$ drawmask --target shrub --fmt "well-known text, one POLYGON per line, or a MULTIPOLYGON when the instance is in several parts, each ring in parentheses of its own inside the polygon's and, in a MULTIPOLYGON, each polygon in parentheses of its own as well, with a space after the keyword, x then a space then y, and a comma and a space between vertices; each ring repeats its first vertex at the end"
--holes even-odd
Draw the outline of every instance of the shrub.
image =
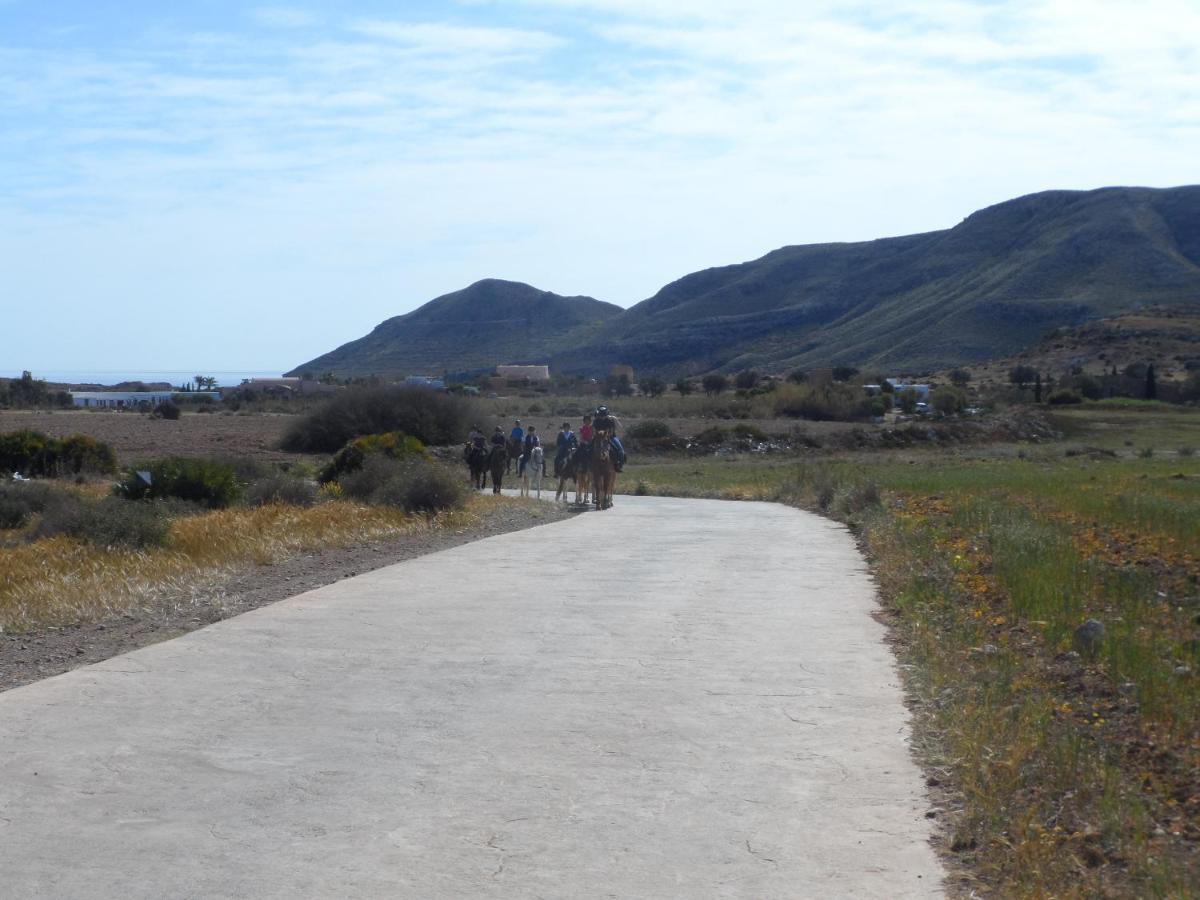
POLYGON ((1195 451, 1194 447, 1187 445, 1178 447, 1177 452, 1178 456, 1183 457, 1191 457, 1194 455, 1195 451))
POLYGON ((711 396, 717 396, 728 388, 728 379, 724 374, 714 373, 703 377, 701 384, 705 393, 711 396))
POLYGON ((295 452, 335 452, 356 437, 398 431, 415 437, 426 445, 445 445, 457 443, 464 438, 469 422, 469 407, 466 401, 454 395, 413 387, 366 387, 348 389, 340 393, 323 406, 302 418, 289 429, 282 442, 283 449, 295 452))
POLYGON ((365 503, 395 506, 410 512, 431 512, 461 506, 465 500, 466 490, 461 478, 447 468, 418 457, 395 459, 379 454, 368 458, 359 469, 345 474, 339 482, 343 492, 347 496, 365 503))
POLYGON ((178 420, 181 415, 181 410, 180 406, 171 400, 165 400, 156 406, 153 412, 154 417, 170 420, 178 420))
POLYGON ((666 423, 658 420, 645 420, 632 425, 627 432, 628 437, 635 440, 654 440, 673 437, 673 433, 666 423))
POLYGON ((102 547, 114 546, 142 548, 165 545, 169 530, 169 520, 159 505, 146 502, 127 503, 115 497, 106 498, 98 502, 87 501, 77 495, 63 493, 45 509, 32 537, 39 538, 66 535, 102 547))
POLYGON ((966 406, 966 398, 964 393, 959 389, 943 387, 934 391, 932 398, 932 405, 937 412, 943 415, 952 415, 961 411, 966 406))
POLYGON ((1049 395, 1046 402, 1051 405, 1069 405, 1082 403, 1083 399, 1081 395, 1073 391, 1064 389, 1055 392, 1049 395))
POLYGON ((391 432, 382 434, 368 435, 350 441, 336 453, 331 463, 322 470, 319 480, 323 483, 337 480, 344 474, 361 468, 367 458, 373 455, 380 455, 396 459, 411 457, 427 458, 428 454, 420 441, 400 432, 391 432))
POLYGON ((692 443, 698 445, 708 447, 720 445, 728 439, 729 433, 727 430, 719 426, 713 426, 704 430, 692 438, 692 443))
POLYGON ((42 512, 53 501, 56 491, 44 484, 16 482, 16 483, 0 484, 0 529, 13 529, 22 527, 27 523, 33 514, 42 512))
POLYGON ((0 472, 16 471, 31 477, 50 477, 87 472, 106 474, 116 470, 116 457, 110 446, 84 435, 77 435, 64 439, 49 437, 39 432, 24 430, 0 435, 0 472))
POLYGON ((788 386, 777 391, 774 406, 776 414, 819 421, 845 421, 871 417, 871 398, 853 387, 845 384, 831 384, 818 387, 788 386))
POLYGON ((241 487, 231 466, 214 460, 167 458, 130 469, 115 488, 116 495, 128 500, 175 498, 196 503, 211 509, 226 507, 237 501, 241 493, 241 487), (144 472, 149 475, 149 483, 140 475, 144 472))
POLYGON ((279 473, 251 482, 244 491, 244 501, 250 506, 261 506, 271 504, 280 504, 303 507, 313 506, 316 502, 318 493, 317 485, 310 480, 285 473, 279 473))

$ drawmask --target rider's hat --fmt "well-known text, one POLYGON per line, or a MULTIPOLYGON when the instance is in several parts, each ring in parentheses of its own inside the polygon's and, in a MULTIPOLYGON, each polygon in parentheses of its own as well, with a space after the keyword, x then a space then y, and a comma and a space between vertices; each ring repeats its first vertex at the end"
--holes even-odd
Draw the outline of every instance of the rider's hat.
POLYGON ((608 410, 606 406, 601 406, 597 408, 596 413, 598 415, 608 415, 608 410))

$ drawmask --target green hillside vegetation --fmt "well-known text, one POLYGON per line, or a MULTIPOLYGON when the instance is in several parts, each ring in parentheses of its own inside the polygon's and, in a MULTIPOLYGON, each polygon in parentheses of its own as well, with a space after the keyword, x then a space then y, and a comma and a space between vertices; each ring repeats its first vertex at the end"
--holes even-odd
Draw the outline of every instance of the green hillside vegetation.
POLYGON ((410 314, 388 320, 366 336, 296 369, 352 375, 478 370, 503 362, 549 362, 556 371, 600 377, 615 363, 631 364, 639 375, 672 375, 752 369, 769 372, 837 365, 895 371, 928 371, 1013 356, 1037 344, 1051 331, 1156 306, 1194 315, 1200 311, 1200 185, 1170 189, 1108 188, 1090 191, 1048 191, 982 209, 949 230, 865 242, 784 247, 754 261, 688 274, 627 311, 584 297, 564 298, 513 282, 485 281, 433 301, 410 314))
POLYGON ((367 335, 295 368, 289 375, 333 373, 340 377, 361 377, 375 374, 402 377, 411 374, 434 374, 486 370, 499 364, 546 363, 547 348, 583 341, 597 325, 621 313, 621 308, 586 296, 565 297, 515 282, 489 279, 431 301, 411 313, 386 320, 367 335))
POLYGON ((1086 192, 1053 191, 1020 198, 977 212, 950 230, 862 243, 785 247, 755 261, 688 275, 606 325, 593 345, 559 362, 596 367, 614 356, 642 371, 774 370, 843 364, 898 370, 925 370, 971 363, 1016 352, 1039 341, 1049 330, 1158 303, 1200 310, 1200 186, 1170 189, 1112 188, 1086 192))

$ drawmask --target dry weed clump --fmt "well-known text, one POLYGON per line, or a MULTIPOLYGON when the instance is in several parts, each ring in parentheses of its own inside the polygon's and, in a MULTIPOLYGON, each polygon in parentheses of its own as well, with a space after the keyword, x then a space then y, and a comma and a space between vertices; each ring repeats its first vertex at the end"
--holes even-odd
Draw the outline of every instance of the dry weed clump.
POLYGON ((473 507, 430 516, 408 514, 390 507, 366 507, 343 501, 333 501, 309 508, 280 505, 217 510, 172 521, 165 547, 139 550, 99 546, 63 536, 0 547, 0 629, 19 632, 41 625, 62 625, 89 621, 153 605, 157 597, 199 591, 244 565, 270 563, 302 551, 398 537, 432 529, 465 527, 478 517, 473 507))

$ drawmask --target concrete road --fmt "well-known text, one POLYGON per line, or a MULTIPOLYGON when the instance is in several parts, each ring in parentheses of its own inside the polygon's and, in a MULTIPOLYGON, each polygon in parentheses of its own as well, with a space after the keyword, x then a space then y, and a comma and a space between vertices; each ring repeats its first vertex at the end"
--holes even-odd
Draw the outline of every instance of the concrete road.
POLYGON ((0 895, 16 898, 379 898, 549 897, 685 898, 908 897, 938 895, 942 873, 930 847, 921 778, 906 751, 906 716, 882 628, 872 620, 873 586, 847 532, 819 518, 776 505, 618 497, 616 509, 464 546, 350 579, 155 646, 0 695, 0 895))

